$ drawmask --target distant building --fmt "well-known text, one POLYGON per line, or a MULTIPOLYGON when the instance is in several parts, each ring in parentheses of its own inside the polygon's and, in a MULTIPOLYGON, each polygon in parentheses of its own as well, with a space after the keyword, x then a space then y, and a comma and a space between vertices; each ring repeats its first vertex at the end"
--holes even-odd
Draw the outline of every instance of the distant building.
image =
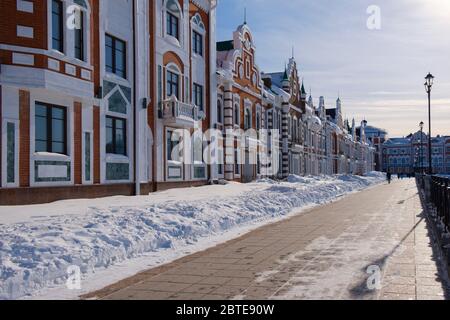
MULTIPOLYGON (((371 126, 366 126, 365 131, 367 139, 375 150, 374 156, 375 164, 375 171, 382 171, 382 145, 387 141, 388 134, 386 130, 371 126)), ((360 126, 357 130, 357 135, 360 136, 360 126)))
MULTIPOLYGON (((410 174, 416 172, 424 172, 428 170, 429 166, 429 159, 428 152, 429 148, 428 137, 425 133, 418 132, 403 138, 393 138, 386 141, 382 147, 383 171, 398 174, 410 174)), ((432 139, 432 159, 433 173, 438 174, 450 174, 450 136, 439 136, 432 139)))

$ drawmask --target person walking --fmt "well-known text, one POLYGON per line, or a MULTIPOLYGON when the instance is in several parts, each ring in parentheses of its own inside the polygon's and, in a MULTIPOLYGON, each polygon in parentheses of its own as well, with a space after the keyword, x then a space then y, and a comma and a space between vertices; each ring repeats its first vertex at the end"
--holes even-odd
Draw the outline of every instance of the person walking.
POLYGON ((392 175, 389 171, 387 174, 387 178, 388 184, 391 184, 392 179, 392 175))

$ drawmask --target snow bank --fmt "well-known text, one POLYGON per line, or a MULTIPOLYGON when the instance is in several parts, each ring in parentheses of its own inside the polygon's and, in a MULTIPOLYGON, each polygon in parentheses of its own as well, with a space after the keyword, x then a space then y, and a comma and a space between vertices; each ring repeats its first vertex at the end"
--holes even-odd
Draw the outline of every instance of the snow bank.
POLYGON ((142 197, 113 197, 108 199, 65 201, 43 206, 0 207, 0 299, 15 299, 32 295, 45 287, 64 286, 67 276, 67 267, 74 265, 79 266, 84 277, 150 252, 165 255, 176 249, 185 248, 202 241, 206 243, 211 236, 229 232, 242 225, 261 225, 308 207, 326 203, 344 195, 384 181, 385 177, 378 172, 364 177, 343 175, 332 177, 306 177, 290 176, 287 182, 275 182, 268 179, 245 185, 233 183, 222 186, 206 186, 201 188, 173 190, 142 197), (16 219, 26 219, 22 223, 16 219))

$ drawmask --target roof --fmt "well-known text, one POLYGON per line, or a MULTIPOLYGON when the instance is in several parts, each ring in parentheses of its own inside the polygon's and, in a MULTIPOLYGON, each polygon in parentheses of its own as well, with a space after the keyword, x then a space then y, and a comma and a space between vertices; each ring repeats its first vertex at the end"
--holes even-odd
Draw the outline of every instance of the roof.
POLYGON ((411 143, 411 140, 407 138, 392 138, 385 142, 386 145, 398 144, 397 145, 401 144, 406 145, 407 145, 411 143))
POLYGON ((266 73, 271 76, 272 82, 275 85, 281 88, 283 80, 284 72, 278 72, 274 73, 266 73))
POLYGON ((229 51, 234 49, 234 45, 233 40, 227 40, 229 41, 225 41, 217 42, 216 45, 217 51, 229 51))

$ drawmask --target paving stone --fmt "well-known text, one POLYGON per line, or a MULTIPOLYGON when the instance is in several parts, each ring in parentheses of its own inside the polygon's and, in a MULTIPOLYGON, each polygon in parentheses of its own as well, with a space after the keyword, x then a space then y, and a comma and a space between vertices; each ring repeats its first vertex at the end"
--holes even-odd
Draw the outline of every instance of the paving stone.
POLYGON ((421 216, 423 211, 413 180, 402 180, 350 195, 336 202, 307 211, 283 221, 255 230, 238 238, 205 251, 181 259, 165 266, 148 271, 92 294, 93 296, 108 299, 196 299, 211 300, 234 299, 296 299, 344 299, 367 300, 373 299, 404 300, 420 299, 439 300, 450 294, 441 281, 445 276, 439 265, 427 227, 427 221, 421 216), (380 271, 382 290, 369 290, 369 267, 377 267, 380 271))

